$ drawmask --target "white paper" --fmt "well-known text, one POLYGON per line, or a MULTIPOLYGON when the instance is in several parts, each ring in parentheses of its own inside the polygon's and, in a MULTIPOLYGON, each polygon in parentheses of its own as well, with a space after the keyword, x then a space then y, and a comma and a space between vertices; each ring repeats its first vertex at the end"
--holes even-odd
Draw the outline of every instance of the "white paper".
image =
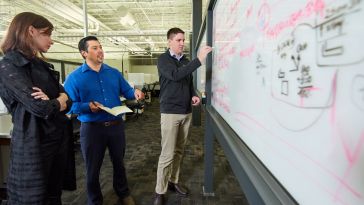
POLYGON ((132 112, 134 111, 130 110, 127 106, 118 106, 111 108, 106 107, 102 106, 100 106, 100 110, 101 109, 115 116, 117 116, 124 113, 132 112))

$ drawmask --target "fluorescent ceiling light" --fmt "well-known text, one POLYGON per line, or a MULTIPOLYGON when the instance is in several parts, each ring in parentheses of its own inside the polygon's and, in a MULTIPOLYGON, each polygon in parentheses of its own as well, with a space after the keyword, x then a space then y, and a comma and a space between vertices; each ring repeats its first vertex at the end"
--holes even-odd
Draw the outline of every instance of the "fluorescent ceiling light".
POLYGON ((124 27, 133 26, 137 23, 136 22, 131 14, 128 9, 124 6, 119 6, 121 7, 117 8, 117 11, 120 16, 120 22, 124 27))
POLYGON ((124 16, 120 17, 120 23, 125 27, 129 26, 133 26, 137 23, 136 22, 133 18, 130 13, 128 13, 124 16))

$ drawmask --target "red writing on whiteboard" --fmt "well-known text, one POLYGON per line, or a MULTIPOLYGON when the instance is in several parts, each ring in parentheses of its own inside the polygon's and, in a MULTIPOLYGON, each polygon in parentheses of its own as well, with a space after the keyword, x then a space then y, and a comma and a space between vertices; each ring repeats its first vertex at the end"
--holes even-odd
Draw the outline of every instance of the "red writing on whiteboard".
POLYGON ((259 29, 261 30, 265 30, 267 27, 269 23, 271 16, 271 10, 268 4, 266 3, 264 3, 260 8, 258 12, 257 23, 259 29))
POLYGON ((230 113, 231 111, 229 103, 225 100, 226 96, 229 94, 229 90, 227 86, 223 86, 221 87, 217 87, 213 89, 213 94, 212 99, 215 104, 216 105, 220 106, 225 112, 230 113))
MULTIPOLYGON (((285 145, 289 149, 298 153, 305 158, 310 161, 334 179, 338 181, 340 185, 340 188, 344 188, 354 196, 358 198, 362 198, 362 196, 359 192, 359 191, 352 187, 352 185, 348 183, 345 179, 345 177, 341 177, 331 170, 325 167, 326 166, 319 161, 312 157, 299 147, 296 146, 290 142, 285 139, 287 138, 277 135, 262 123, 257 120, 252 116, 246 113, 242 112, 238 112, 234 115, 236 119, 240 119, 241 123, 243 121, 245 126, 249 126, 252 129, 256 128, 266 132, 268 134, 274 137, 280 142, 285 145)), ((360 148, 364 142, 364 132, 362 132, 362 136, 360 140, 360 148)), ((330 192, 330 194, 334 197, 338 197, 337 193, 330 192)), ((359 152, 361 150, 356 148, 355 152, 359 152)), ((342 204, 346 204, 338 198, 337 198, 342 204)), ((349 165, 349 169, 351 165, 349 165)))
POLYGON ((275 37, 279 35, 282 31, 290 27, 294 27, 295 26, 301 21, 306 18, 310 17, 314 14, 319 14, 322 16, 324 15, 323 11, 324 13, 325 4, 323 0, 312 0, 307 3, 305 7, 291 14, 287 20, 282 21, 278 23, 272 27, 267 28, 266 33, 267 35, 271 37, 275 37))
POLYGON ((246 11, 246 18, 248 19, 251 15, 253 8, 252 4, 246 11))
POLYGON ((240 5, 241 1, 242 0, 238 0, 230 6, 230 13, 234 13, 232 12, 236 11, 237 7, 240 5))
POLYGON ((252 45, 251 46, 245 49, 240 51, 240 57, 244 57, 249 56, 255 51, 255 47, 256 46, 252 45))
POLYGON ((230 106, 226 101, 221 98, 216 96, 215 94, 212 98, 213 101, 215 105, 217 105, 222 108, 225 112, 230 113, 231 111, 230 106))
MULTIPOLYGON (((316 91, 320 91, 320 88, 314 87, 306 87, 308 88, 304 88, 302 89, 308 92, 316 91)), ((307 97, 301 96, 300 97, 300 107, 304 107, 305 103, 303 102, 305 102, 305 98, 307 97)))

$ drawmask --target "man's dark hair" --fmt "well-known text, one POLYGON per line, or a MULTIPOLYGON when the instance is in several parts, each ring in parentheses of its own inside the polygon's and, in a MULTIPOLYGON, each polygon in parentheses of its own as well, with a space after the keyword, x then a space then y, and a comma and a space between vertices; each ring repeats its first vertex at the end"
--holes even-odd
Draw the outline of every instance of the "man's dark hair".
POLYGON ((83 38, 79 41, 78 46, 79 51, 81 54, 81 51, 87 51, 88 47, 88 43, 86 42, 93 40, 98 41, 97 37, 93 36, 88 36, 83 38))
POLYGON ((172 39, 176 34, 180 33, 184 34, 185 33, 182 29, 175 27, 170 29, 169 29, 167 33, 167 39, 172 39))

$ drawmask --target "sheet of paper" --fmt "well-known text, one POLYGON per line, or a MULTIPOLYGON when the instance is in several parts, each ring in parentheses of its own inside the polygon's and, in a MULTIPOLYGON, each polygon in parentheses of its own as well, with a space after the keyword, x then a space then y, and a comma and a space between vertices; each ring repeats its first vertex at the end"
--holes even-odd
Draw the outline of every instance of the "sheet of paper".
POLYGON ((111 108, 106 107, 102 106, 100 106, 100 110, 101 109, 115 116, 117 116, 124 113, 133 112, 133 111, 126 106, 118 106, 111 108))

